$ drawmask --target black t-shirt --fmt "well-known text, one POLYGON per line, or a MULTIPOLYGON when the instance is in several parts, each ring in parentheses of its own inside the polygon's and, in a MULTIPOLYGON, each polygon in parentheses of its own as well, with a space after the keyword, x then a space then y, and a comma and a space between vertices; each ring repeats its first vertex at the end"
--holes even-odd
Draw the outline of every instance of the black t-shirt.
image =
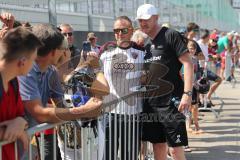
MULTIPOLYGON (((203 54, 201 49, 198 43, 194 40, 191 40, 195 43, 196 47, 196 51, 195 55, 198 56, 200 53, 203 54)), ((198 60, 197 63, 197 67, 196 65, 194 69, 196 69, 194 71, 198 72, 200 68, 200 65, 198 60)))
POLYGON ((73 46, 69 48, 71 52, 71 60, 69 64, 69 68, 74 68, 75 69, 78 65, 80 61, 81 56, 81 52, 80 51, 77 47, 73 46))
POLYGON ((146 66, 145 64, 146 70, 150 71, 149 82, 146 84, 152 87, 156 87, 154 91, 150 92, 147 95, 148 98, 146 100, 150 106, 158 107, 165 106, 169 104, 172 97, 181 97, 183 92, 184 85, 180 73, 182 66, 181 62, 178 59, 178 57, 187 52, 187 39, 183 37, 180 33, 174 30, 164 27, 163 27, 155 38, 156 39, 152 40, 150 45, 146 45, 146 50, 147 51, 145 58, 146 66))

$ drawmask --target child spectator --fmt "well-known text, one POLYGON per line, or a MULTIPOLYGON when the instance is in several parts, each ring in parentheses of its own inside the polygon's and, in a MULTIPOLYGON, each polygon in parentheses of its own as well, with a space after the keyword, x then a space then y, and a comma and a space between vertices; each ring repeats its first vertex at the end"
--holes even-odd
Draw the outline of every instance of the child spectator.
MULTIPOLYGON (((195 129, 194 133, 201 133, 202 131, 199 126, 198 119, 198 98, 199 96, 195 88, 193 87, 192 104, 191 109, 193 121, 194 121, 195 129)), ((199 75, 202 73, 199 73, 199 63, 197 55, 195 54, 196 52, 196 43, 194 41, 190 40, 189 39, 188 45, 188 47, 187 45, 190 54, 192 58, 192 60, 194 67, 194 82, 196 82, 199 77, 199 75)), ((189 120, 188 131, 192 131, 191 128, 192 121, 191 116, 189 120)))

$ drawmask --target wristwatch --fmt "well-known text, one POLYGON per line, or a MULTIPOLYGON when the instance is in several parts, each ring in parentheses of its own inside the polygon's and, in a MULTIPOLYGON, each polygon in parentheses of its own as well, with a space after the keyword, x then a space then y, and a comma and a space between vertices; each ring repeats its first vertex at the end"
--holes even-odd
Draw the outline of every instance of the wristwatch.
POLYGON ((185 94, 190 97, 191 95, 192 97, 192 91, 184 91, 183 94, 185 94))

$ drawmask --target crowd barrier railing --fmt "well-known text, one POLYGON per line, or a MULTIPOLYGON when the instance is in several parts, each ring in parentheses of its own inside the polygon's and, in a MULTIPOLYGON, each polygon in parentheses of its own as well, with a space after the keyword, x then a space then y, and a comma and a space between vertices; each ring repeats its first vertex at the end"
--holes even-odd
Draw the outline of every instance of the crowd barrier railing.
POLYGON ((20 148, 19 147, 19 141, 11 142, 5 142, 7 141, 0 142, 0 160, 3 160, 2 155, 2 147, 7 144, 14 143, 15 147, 15 159, 25 159, 20 156, 26 154, 29 160, 36 159, 36 155, 40 155, 40 159, 44 159, 45 150, 44 145, 44 131, 48 129, 54 128, 55 130, 53 137, 53 148, 54 160, 56 160, 56 151, 57 143, 59 145, 59 137, 57 128, 61 125, 65 126, 64 133, 64 143, 63 148, 59 149, 63 151, 61 155, 63 160, 74 159, 79 160, 116 160, 120 158, 122 160, 129 159, 133 160, 142 159, 140 154, 141 146, 140 138, 141 136, 141 131, 140 114, 141 110, 142 106, 141 99, 136 94, 132 94, 121 97, 123 98, 116 98, 110 101, 103 104, 103 114, 97 118, 97 137, 93 128, 89 127, 81 128, 81 148, 77 148, 77 134, 76 130, 78 129, 76 123, 80 121, 69 121, 61 123, 50 124, 46 123, 40 124, 28 129, 27 132, 30 140, 34 137, 36 133, 40 133, 39 140, 39 150, 40 154, 36 153, 35 154, 36 150, 31 142, 27 153, 23 153, 20 148), (74 124, 74 134, 72 138, 74 139, 74 148, 71 152, 72 156, 68 156, 69 152, 67 145, 67 141, 66 137, 68 133, 66 126, 71 123, 74 124), (131 103, 133 97, 136 104, 135 104, 140 110, 134 109, 130 107, 124 108, 125 103, 131 103), (19 152, 22 152, 20 155, 19 152), (116 107, 118 104, 118 108, 116 107))

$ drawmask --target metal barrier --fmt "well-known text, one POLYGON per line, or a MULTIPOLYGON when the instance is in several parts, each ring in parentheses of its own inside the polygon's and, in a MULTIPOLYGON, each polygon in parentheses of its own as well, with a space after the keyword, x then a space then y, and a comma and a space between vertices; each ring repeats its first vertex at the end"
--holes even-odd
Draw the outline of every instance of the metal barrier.
MULTIPOLYGON (((4 142, 0 142, 0 160, 2 160, 2 146, 6 145, 12 142, 2 141, 4 142)), ((17 159, 18 155, 16 151, 17 151, 17 141, 11 143, 14 143, 15 151, 15 159, 17 159)))
MULTIPOLYGON (((220 108, 219 112, 216 112, 215 109, 211 108, 213 107, 208 107, 207 104, 207 96, 205 93, 203 96, 203 106, 202 108, 198 108, 199 111, 209 111, 213 113, 216 119, 220 118, 219 117, 219 115, 224 103, 222 99, 223 98, 218 97, 215 92, 214 95, 213 99, 216 99, 220 101, 221 102, 220 107, 220 108)), ((214 73, 216 74, 216 69, 214 64, 211 60, 210 62, 205 62, 204 69, 205 67, 204 73, 207 74, 207 70, 209 70, 214 73)))
MULTIPOLYGON (((99 117, 97 123, 98 136, 96 139, 94 136, 94 132, 92 128, 81 128, 81 136, 82 144, 80 149, 77 149, 76 135, 77 125, 74 125, 74 141, 73 158, 68 158, 68 149, 66 145, 66 133, 67 131, 65 127, 64 143, 63 148, 59 148, 63 151, 62 159, 102 160, 106 160, 110 159, 113 160, 122 159, 120 160, 130 159, 132 160, 140 158, 140 139, 141 133, 140 116, 140 112, 133 113, 131 108, 125 108, 128 110, 124 110, 124 104, 129 103, 132 99, 130 98, 136 98, 136 94, 130 94, 132 95, 127 95, 120 98, 115 97, 115 99, 110 101, 103 104, 104 110, 104 114, 99 117), (116 106, 117 104, 120 110, 127 114, 114 114, 114 111, 116 111, 116 106), (80 153, 80 159, 78 153, 80 153)), ((72 122, 67 122, 52 124, 43 123, 36 126, 28 129, 27 132, 31 140, 34 137, 35 133, 40 132, 39 142, 40 158, 44 159, 44 131, 48 129, 55 128, 61 125, 65 126, 71 123, 76 124, 77 121, 70 121, 72 122)), ((11 143, 15 143, 15 156, 18 160, 18 156, 19 148, 17 142, 8 142, 0 142, 0 160, 2 160, 2 146, 11 143)), ((53 143, 54 160, 56 160, 56 139, 58 139, 58 147, 59 145, 59 137, 55 132, 53 135, 54 139, 53 143)), ((33 159, 33 146, 29 143, 28 159, 33 159)), ((141 108, 141 101, 136 101, 137 105, 141 108)))

